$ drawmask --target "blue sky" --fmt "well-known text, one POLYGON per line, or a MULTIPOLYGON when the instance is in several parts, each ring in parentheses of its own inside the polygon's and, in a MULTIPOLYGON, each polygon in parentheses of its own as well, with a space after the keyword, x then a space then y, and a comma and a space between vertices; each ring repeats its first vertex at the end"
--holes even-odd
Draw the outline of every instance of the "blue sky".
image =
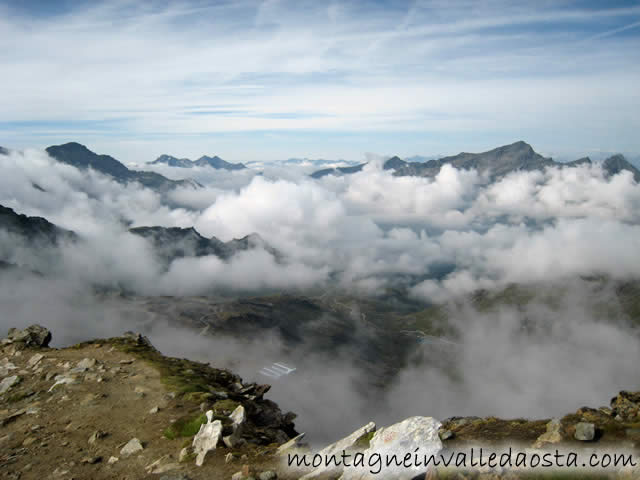
POLYGON ((558 0, 533 2, 416 0, 412 2, 358 1, 325 2, 266 0, 140 2, 129 0, 107 1, 0 1, 0 145, 19 148, 38 147, 75 140, 127 162, 147 162, 162 153, 193 157, 214 153, 232 161, 267 160, 296 157, 363 159, 365 152, 405 156, 479 151, 522 139, 542 153, 561 158, 618 151, 634 155, 640 147, 640 1, 583 2, 558 0))

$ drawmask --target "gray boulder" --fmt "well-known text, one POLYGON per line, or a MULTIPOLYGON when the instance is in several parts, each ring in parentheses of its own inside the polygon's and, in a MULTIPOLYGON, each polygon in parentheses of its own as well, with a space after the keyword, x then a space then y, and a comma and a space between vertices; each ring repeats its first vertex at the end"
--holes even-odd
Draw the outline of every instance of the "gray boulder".
POLYGON ((139 439, 133 438, 120 450, 120 454, 125 457, 131 455, 140 451, 144 448, 139 439))
POLYGON ((580 441, 592 441, 595 437, 595 426, 593 423, 581 422, 576 424, 574 438, 580 441))
MULTIPOLYGON (((430 417, 410 417, 399 423, 378 430, 371 439, 369 448, 363 452, 366 458, 371 459, 373 455, 388 459, 395 456, 401 463, 407 453, 418 454, 421 459, 425 456, 436 455, 443 447, 438 432, 441 426, 440 422, 430 417)), ((368 468, 346 468, 341 478, 343 480, 395 479, 408 480, 425 473, 427 469, 423 466, 397 466, 393 463, 388 467, 382 468, 378 474, 372 474, 368 468)), ((369 459, 364 464, 369 465, 369 459)))
POLYGON ((0 394, 4 394, 5 393, 12 387, 17 384, 21 381, 20 377, 16 375, 15 375, 4 378, 0 383, 0 394))
POLYGON ((206 411, 207 423, 201 425, 199 431, 195 436, 192 443, 193 449, 196 454, 196 466, 202 466, 206 455, 210 450, 214 450, 216 448, 222 433, 222 423, 218 420, 213 421, 213 410, 206 411))
POLYGON ((22 343, 26 346, 45 347, 47 348, 52 338, 51 332, 47 329, 39 325, 32 325, 22 330, 14 328, 9 329, 7 337, 1 342, 5 344, 16 343, 22 343))

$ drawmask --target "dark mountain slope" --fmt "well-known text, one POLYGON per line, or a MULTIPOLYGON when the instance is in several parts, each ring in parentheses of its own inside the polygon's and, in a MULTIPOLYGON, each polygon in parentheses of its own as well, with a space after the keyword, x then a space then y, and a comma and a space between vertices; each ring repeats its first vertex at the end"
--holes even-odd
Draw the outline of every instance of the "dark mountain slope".
POLYGON ((68 164, 85 171, 90 168, 113 178, 120 183, 137 182, 144 186, 157 191, 164 192, 177 187, 196 187, 200 185, 192 180, 172 180, 153 172, 138 171, 130 170, 123 164, 111 156, 96 154, 83 145, 75 142, 71 142, 66 144, 48 147, 46 151, 53 158, 60 162, 68 164))
POLYGON ((41 217, 30 217, 22 214, 18 214, 12 209, 0 205, 0 229, 21 237, 21 243, 33 245, 38 244, 47 243, 53 246, 64 240, 75 240, 78 236, 73 232, 60 228, 41 217))
POLYGON ((224 260, 228 260, 238 252, 259 248, 263 248, 277 258, 281 257, 276 250, 266 244, 258 234, 252 234, 239 239, 234 239, 225 243, 215 237, 207 238, 202 236, 193 228, 184 228, 174 227, 168 228, 157 226, 151 227, 141 227, 131 228, 129 231, 150 241, 156 252, 167 265, 176 258, 189 257, 196 257, 212 255, 224 260))
POLYGON ((632 172, 634 179, 636 183, 640 183, 640 170, 639 170, 629 162, 625 158, 623 155, 617 154, 606 159, 603 164, 603 168, 608 178, 624 170, 632 172))

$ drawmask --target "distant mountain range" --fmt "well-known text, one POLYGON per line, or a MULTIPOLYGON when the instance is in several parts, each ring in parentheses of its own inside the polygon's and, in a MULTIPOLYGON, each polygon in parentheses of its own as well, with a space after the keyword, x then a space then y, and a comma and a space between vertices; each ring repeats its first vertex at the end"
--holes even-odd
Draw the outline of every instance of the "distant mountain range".
MULTIPOLYGON (((395 156, 387 160, 383 166, 383 170, 392 170, 394 176, 408 176, 435 177, 444 165, 450 165, 456 168, 465 170, 476 169, 480 174, 488 173, 490 180, 495 181, 514 171, 526 171, 541 170, 547 167, 569 168, 584 164, 593 163, 587 156, 568 163, 560 163, 536 153, 530 145, 520 140, 510 145, 503 146, 483 153, 462 153, 452 156, 420 162, 409 162, 395 156)), ((608 177, 624 170, 632 172, 635 181, 640 183, 640 171, 620 154, 609 157, 601 165, 608 177)), ((353 167, 322 169, 311 174, 311 178, 320 178, 327 175, 342 175, 355 173, 361 170, 365 164, 361 164, 353 167)))
POLYGON ((153 161, 147 163, 151 165, 164 164, 174 167, 184 168, 203 167, 211 167, 216 169, 233 170, 241 170, 247 168, 243 163, 230 163, 217 156, 211 157, 207 156, 203 156, 194 161, 187 158, 179 158, 169 155, 163 154, 153 161))
POLYGON ((178 180, 172 180, 154 172, 129 170, 123 163, 108 155, 100 155, 93 152, 85 146, 75 142, 71 142, 61 145, 46 147, 46 152, 57 161, 70 165, 82 170, 92 169, 111 177, 120 183, 137 182, 148 188, 164 193, 177 187, 184 187, 197 188, 202 186, 192 179, 178 180))
POLYGON ((328 175, 334 175, 339 176, 347 174, 352 174, 361 171, 366 164, 366 163, 356 165, 347 167, 339 167, 322 169, 315 172, 310 175, 312 178, 316 179, 321 178, 328 175))

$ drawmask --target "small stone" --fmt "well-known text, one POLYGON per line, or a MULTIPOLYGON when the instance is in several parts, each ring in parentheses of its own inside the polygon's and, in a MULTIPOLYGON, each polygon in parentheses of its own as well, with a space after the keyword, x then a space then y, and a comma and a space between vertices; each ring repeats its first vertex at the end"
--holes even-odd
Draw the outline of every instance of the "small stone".
POLYGON ((245 476, 244 475, 242 471, 241 471, 234 473, 231 478, 231 480, 243 480, 245 476))
POLYGON ((454 433, 452 431, 448 430, 443 430, 439 432, 439 436, 442 441, 445 441, 454 437, 454 433))
POLYGON ((134 361, 134 359, 123 359, 122 361, 121 359, 119 363, 124 365, 127 364, 132 364, 134 361))
POLYGON ((136 453, 144 449, 139 439, 133 438, 120 450, 120 454, 124 456, 128 456, 132 454, 136 453))
POLYGON ((170 455, 165 455, 146 467, 145 466, 145 470, 150 474, 161 474, 173 470, 180 468, 180 464, 173 462, 168 462, 170 455))
POLYGON ((36 353, 31 357, 27 363, 27 366, 32 367, 36 366, 44 357, 45 356, 39 353, 36 353))
POLYGON ((233 448, 243 444, 247 442, 241 437, 240 432, 241 431, 237 430, 230 435, 223 437, 223 442, 227 448, 233 448))
POLYGON ((77 367, 89 369, 93 368, 96 364, 96 362, 97 362, 95 358, 85 358, 76 364, 77 367))
POLYGON ((233 461, 233 454, 231 453, 227 453, 225 456, 225 464, 227 464, 233 461))
POLYGON ((0 359, 0 376, 6 376, 12 370, 14 370, 18 368, 11 362, 6 358, 2 358, 4 359, 0 359))
POLYGON ((100 456, 88 456, 90 457, 86 457, 81 460, 81 463, 88 464, 96 464, 102 461, 102 457, 100 456))
POLYGON ((75 377, 68 375, 58 375, 54 377, 54 383, 47 392, 51 392, 56 386, 61 385, 77 383, 75 377))
POLYGON ((244 423, 246 419, 246 413, 244 408, 242 405, 238 405, 234 411, 228 416, 232 421, 232 427, 234 430, 244 423))
POLYGON ((108 459, 107 463, 109 464, 113 464, 116 463, 119 459, 118 457, 112 456, 108 459))
POLYGON ((182 448, 179 454, 179 458, 178 461, 180 462, 184 462, 188 458, 191 453, 191 451, 190 447, 185 447, 183 448, 182 448))
POLYGON ((562 432, 563 430, 562 425, 560 419, 556 418, 547 423, 546 428, 546 432, 538 437, 532 447, 537 449, 541 448, 547 444, 555 444, 561 442, 563 438, 562 432))
POLYGON ((102 382, 103 378, 99 374, 95 373, 86 373, 84 377, 84 380, 87 381, 94 381, 98 383, 102 382))
POLYGON ((258 477, 259 480, 275 480, 277 479, 277 475, 275 472, 271 471, 266 471, 259 474, 258 477))
POLYGON ((580 441, 592 441, 595 437, 595 426, 593 423, 581 422, 576 424, 574 438, 580 441))
POLYGON ((89 438, 88 443, 91 444, 95 444, 96 441, 106 437, 108 433, 98 430, 97 429, 89 438))
POLYGON ((25 447, 26 447, 30 445, 36 441, 36 438, 34 437, 28 437, 22 442, 22 446, 25 447))
POLYGON ((18 375, 14 375, 4 378, 0 383, 0 394, 4 394, 5 393, 12 387, 16 385, 21 382, 21 377, 17 376, 18 375))
POLYGON ((155 406, 149 410, 149 414, 157 414, 159 412, 160 408, 157 406, 155 406))

